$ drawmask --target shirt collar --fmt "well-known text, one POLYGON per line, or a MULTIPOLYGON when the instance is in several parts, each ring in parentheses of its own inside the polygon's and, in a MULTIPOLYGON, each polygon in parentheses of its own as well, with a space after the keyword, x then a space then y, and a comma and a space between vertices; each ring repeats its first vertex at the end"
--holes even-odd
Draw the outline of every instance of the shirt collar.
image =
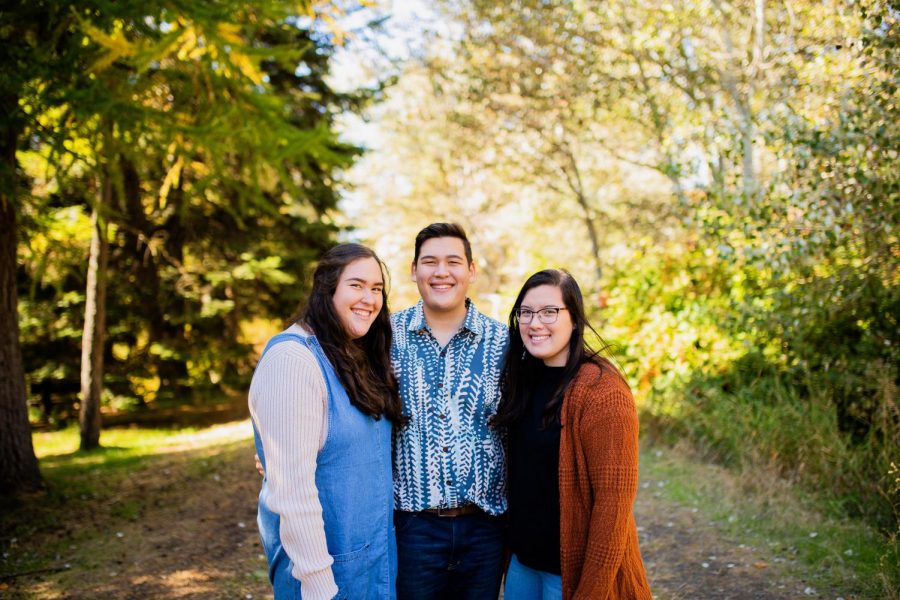
MULTIPOLYGON (((466 301, 467 312, 461 329, 467 330, 473 334, 477 340, 482 337, 484 330, 483 316, 477 309, 471 299, 467 298, 466 301)), ((413 313, 408 326, 408 331, 415 332, 429 329, 424 313, 424 304, 422 299, 414 306, 413 313)))

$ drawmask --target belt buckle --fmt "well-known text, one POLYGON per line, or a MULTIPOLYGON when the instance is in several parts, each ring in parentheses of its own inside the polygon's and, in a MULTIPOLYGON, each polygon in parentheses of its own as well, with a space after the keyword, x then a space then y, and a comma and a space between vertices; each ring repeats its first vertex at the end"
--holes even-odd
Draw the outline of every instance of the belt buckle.
POLYGON ((436 510, 437 510, 437 516, 440 518, 449 518, 455 516, 449 513, 454 509, 447 507, 442 507, 438 506, 436 510))

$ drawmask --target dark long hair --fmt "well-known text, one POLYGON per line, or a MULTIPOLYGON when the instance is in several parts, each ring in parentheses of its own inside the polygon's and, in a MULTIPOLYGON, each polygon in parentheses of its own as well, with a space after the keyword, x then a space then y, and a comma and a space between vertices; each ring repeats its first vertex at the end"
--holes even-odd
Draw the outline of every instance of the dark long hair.
POLYGON ((378 419, 383 415, 395 422, 400 417, 401 409, 397 380, 391 365, 390 352, 392 337, 387 295, 387 275, 385 266, 372 249, 360 244, 348 243, 334 246, 322 256, 314 272, 312 290, 305 306, 292 318, 292 322, 304 325, 312 330, 348 394, 352 404, 362 412, 378 419), (376 259, 386 284, 382 290, 383 305, 366 335, 354 340, 350 338, 334 308, 333 297, 344 269, 352 262, 368 258, 376 259))
POLYGON ((541 361, 527 352, 519 330, 518 311, 524 297, 529 290, 543 285, 547 285, 559 288, 562 294, 563 302, 572 320, 573 330, 568 349, 568 357, 564 368, 562 380, 544 411, 543 426, 558 422, 563 398, 566 390, 583 364, 589 362, 597 363, 603 375, 609 373, 615 376, 620 376, 614 365, 602 355, 609 347, 600 337, 587 320, 581 290, 574 278, 566 270, 548 269, 537 272, 527 279, 516 299, 508 320, 510 341, 504 363, 502 378, 502 400, 494 422, 499 425, 509 425, 524 416, 534 388, 541 361), (586 329, 594 333, 602 346, 598 349, 593 349, 583 335, 586 329))

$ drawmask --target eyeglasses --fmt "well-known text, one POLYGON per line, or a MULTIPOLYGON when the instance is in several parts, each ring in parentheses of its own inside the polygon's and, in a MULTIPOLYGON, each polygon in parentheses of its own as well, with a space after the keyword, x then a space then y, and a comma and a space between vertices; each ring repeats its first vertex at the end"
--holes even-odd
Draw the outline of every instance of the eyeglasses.
POLYGON ((554 323, 558 320, 559 312, 567 309, 563 307, 546 307, 537 311, 529 309, 523 308, 516 309, 515 313, 520 323, 528 324, 532 322, 534 316, 537 315, 540 322, 544 324, 550 324, 554 323))

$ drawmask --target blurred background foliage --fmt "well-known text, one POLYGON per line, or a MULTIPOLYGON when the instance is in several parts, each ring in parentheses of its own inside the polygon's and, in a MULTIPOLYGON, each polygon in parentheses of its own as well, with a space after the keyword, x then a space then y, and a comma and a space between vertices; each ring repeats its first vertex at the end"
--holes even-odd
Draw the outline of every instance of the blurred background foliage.
POLYGON ((242 389, 252 370, 257 329, 270 330, 294 310, 304 296, 308 270, 320 253, 334 243, 338 229, 333 220, 339 195, 336 171, 351 164, 359 149, 338 139, 333 116, 366 103, 372 93, 340 94, 326 84, 335 30, 320 25, 336 6, 285 2, 195 3, 189 7, 103 2, 20 6, 31 19, 21 45, 21 54, 44 52, 57 62, 53 67, 74 72, 35 72, 21 84, 18 105, 26 124, 16 153, 21 181, 26 183, 19 208, 18 287, 22 350, 32 417, 49 425, 63 424, 76 414, 90 247, 94 235, 93 212, 106 224, 101 236, 108 245, 104 391, 103 404, 115 410, 195 402, 242 389), (108 182, 110 194, 98 193, 108 182))
POLYGON ((645 434, 660 440, 689 439, 710 458, 738 467, 778 473, 827 498, 838 514, 862 516, 896 537, 899 511, 900 417, 896 394, 900 353, 898 288, 900 193, 897 4, 885 1, 768 3, 755 0, 650 3, 620 0, 603 3, 545 0, 502 5, 492 2, 447 0, 436 7, 429 42, 404 66, 386 101, 370 109, 380 132, 351 173, 355 187, 346 204, 362 230, 399 274, 396 296, 401 306, 416 299, 408 279, 409 243, 421 223, 438 218, 459 220, 471 230, 481 272, 475 300, 502 319, 524 277, 545 266, 567 267, 583 283, 594 318, 639 394, 645 434))
POLYGON ((459 221, 470 231, 480 276, 472 295, 480 308, 502 320, 524 277, 545 266, 566 267, 582 282, 593 318, 638 392, 646 435, 661 440, 688 439, 711 458, 741 468, 763 467, 828 498, 837 514, 861 516, 896 537, 900 512, 900 412, 897 405, 900 182, 898 116, 898 5, 888 0, 820 1, 702 0, 664 2, 531 0, 508 4, 475 0, 444 0, 419 4, 416 24, 404 32, 416 42, 397 60, 403 37, 390 29, 389 7, 377 6, 349 38, 365 48, 342 62, 345 92, 328 77, 342 31, 332 4, 297 19, 279 2, 236 3, 224 22, 203 2, 188 16, 166 4, 64 9, 72 41, 94 50, 58 89, 36 76, 18 103, 33 117, 16 153, 27 191, 19 206, 18 289, 22 346, 32 418, 52 426, 72 417, 77 395, 91 221, 104 176, 113 184, 105 207, 109 247, 105 407, 118 411, 205 401, 243 392, 259 345, 302 300, 316 256, 342 236, 371 243, 392 268, 392 305, 400 309, 417 299, 408 275, 414 233, 433 220, 459 221))

